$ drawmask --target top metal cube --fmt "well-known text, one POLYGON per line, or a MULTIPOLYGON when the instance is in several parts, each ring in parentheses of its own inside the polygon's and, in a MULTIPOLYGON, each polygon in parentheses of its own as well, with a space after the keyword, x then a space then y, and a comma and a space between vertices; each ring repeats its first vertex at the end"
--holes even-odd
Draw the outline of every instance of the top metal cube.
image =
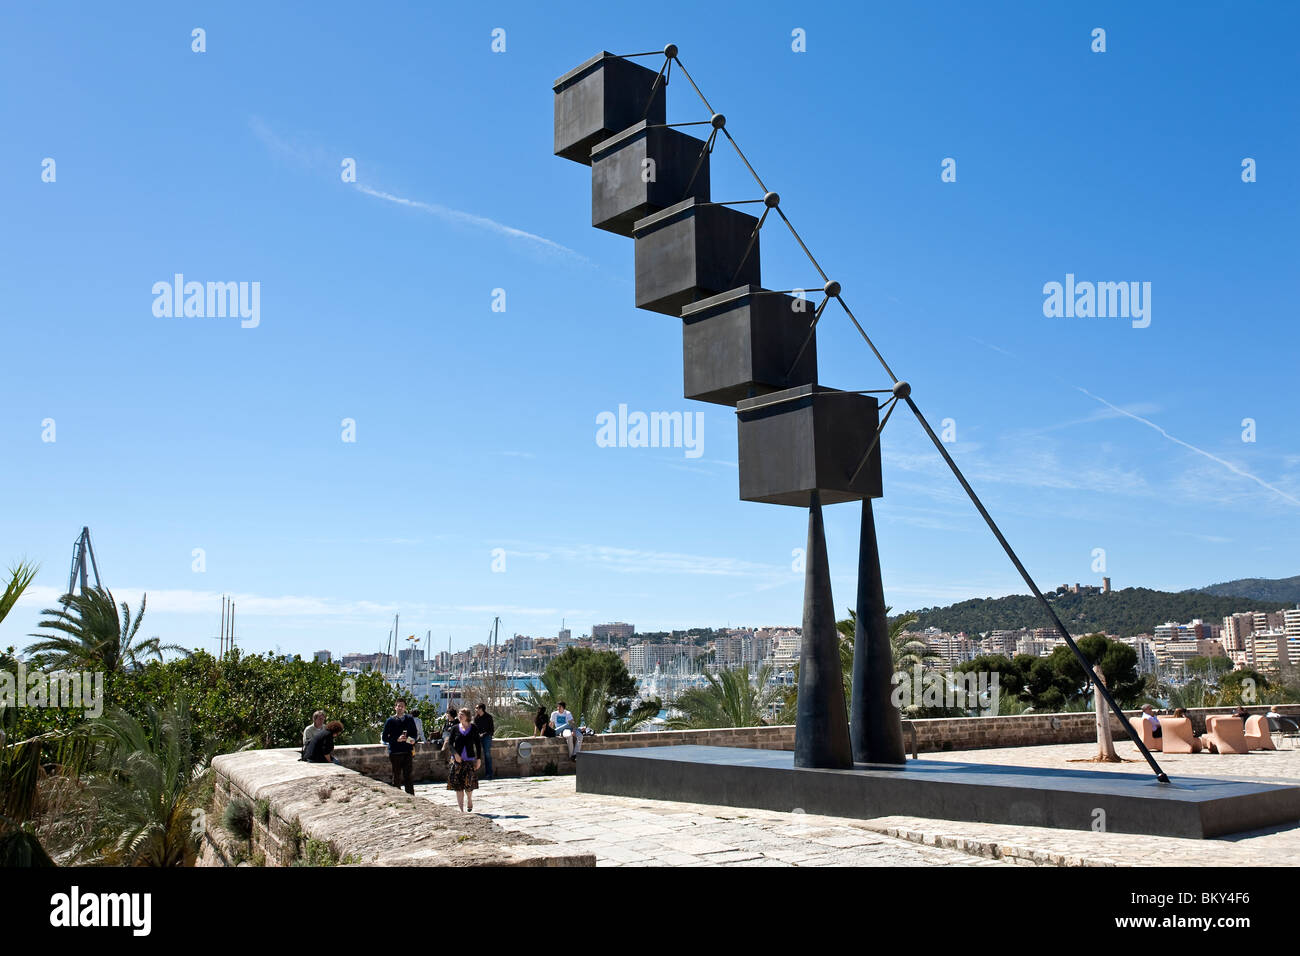
POLYGON ((666 85, 654 86, 658 72, 604 51, 557 79, 554 84, 554 154, 584 165, 591 166, 591 150, 598 143, 644 120, 651 124, 666 123, 666 85))

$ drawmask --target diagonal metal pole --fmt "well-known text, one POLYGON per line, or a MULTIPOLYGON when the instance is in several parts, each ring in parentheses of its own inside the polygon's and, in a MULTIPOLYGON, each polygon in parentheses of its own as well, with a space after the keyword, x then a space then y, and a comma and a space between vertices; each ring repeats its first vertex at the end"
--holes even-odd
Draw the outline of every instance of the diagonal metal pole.
MULTIPOLYGON (((809 332, 815 329, 822 308, 832 296, 839 303, 894 383, 893 391, 896 397, 905 400, 1022 577, 1051 619, 1087 674, 1091 672, 1092 664, 1081 651, 1049 603, 1045 598, 942 443, 910 396, 910 386, 899 380, 840 294, 839 283, 832 283, 782 210, 773 204, 799 245, 827 284, 827 299, 819 306, 809 332)), ((712 151, 718 129, 722 130, 741 160, 759 185, 767 193, 767 188, 725 126, 725 119, 720 123, 715 111, 677 55, 677 48, 671 44, 665 51, 668 61, 675 60, 690 84, 710 112, 715 114, 713 121, 715 128, 706 144, 691 180, 692 184, 705 155, 712 151)), ((1127 720, 1108 688, 1102 683, 1097 686, 1112 711, 1119 719, 1123 729, 1140 750, 1160 782, 1168 783, 1169 779, 1127 720)), ((893 409, 891 404, 867 453, 868 457, 879 440, 881 431, 893 409)), ((815 507, 820 511, 820 504, 814 500, 815 507)), ((857 466, 859 472, 866 459, 857 466)), ((751 244, 757 235, 756 229, 751 244)))
MULTIPOLYGON (((942 443, 929 424, 910 395, 910 389, 903 383, 898 383, 897 388, 928 435, 1028 586, 1051 618, 1059 632, 1082 666, 1085 674, 1091 673, 1092 664, 1079 648, 1049 603, 1045 598, 942 443)), ((1132 727, 1108 688, 1103 683, 1097 686, 1114 714, 1118 717, 1122 727, 1137 746, 1161 783, 1168 783, 1169 779, 1132 727)))

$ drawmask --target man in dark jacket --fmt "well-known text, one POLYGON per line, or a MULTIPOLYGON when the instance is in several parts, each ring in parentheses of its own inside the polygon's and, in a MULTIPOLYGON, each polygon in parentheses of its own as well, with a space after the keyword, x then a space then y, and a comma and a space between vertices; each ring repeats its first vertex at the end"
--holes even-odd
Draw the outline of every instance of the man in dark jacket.
POLYGON ((493 779, 493 767, 491 755, 491 744, 495 728, 494 719, 487 711, 484 703, 479 703, 476 707, 476 713, 472 723, 479 732, 482 750, 485 773, 484 779, 489 780, 493 779))
POLYGON ((412 779, 413 751, 417 735, 417 729, 414 720, 406 711, 406 701, 400 698, 395 703, 395 715, 387 719, 380 738, 388 746, 392 771, 392 782, 394 787, 403 787, 408 794, 415 794, 412 779))
POLYGON ((338 721, 332 721, 320 728, 313 731, 303 750, 302 760, 309 762, 338 762, 333 756, 334 741, 344 730, 343 724, 338 721))

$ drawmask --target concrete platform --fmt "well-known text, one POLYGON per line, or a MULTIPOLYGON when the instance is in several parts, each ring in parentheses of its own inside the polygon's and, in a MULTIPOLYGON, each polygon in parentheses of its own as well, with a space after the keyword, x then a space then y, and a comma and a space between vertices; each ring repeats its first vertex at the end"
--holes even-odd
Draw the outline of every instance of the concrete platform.
POLYGON ((703 746, 675 746, 584 752, 578 759, 577 792, 719 805, 865 819, 900 814, 926 818, 1082 830, 1104 831, 1199 839, 1300 821, 1300 787, 1195 777, 1176 778, 1169 784, 1160 784, 1151 774, 1001 766, 931 760, 909 760, 901 766, 859 764, 852 770, 795 769, 792 752, 703 746))

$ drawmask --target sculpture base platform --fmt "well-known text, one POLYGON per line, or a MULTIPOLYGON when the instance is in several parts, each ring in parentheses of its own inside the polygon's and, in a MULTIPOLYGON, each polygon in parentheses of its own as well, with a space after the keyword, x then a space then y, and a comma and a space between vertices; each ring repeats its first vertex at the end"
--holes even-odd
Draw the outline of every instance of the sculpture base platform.
POLYGON ((1101 818, 1106 831, 1199 839, 1300 821, 1300 787, 1182 776, 1162 785, 1151 774, 1077 769, 1045 769, 909 759, 904 765, 857 764, 853 770, 796 769, 792 752, 705 746, 670 746, 583 752, 578 759, 577 790, 581 792, 789 812, 797 808, 812 814, 864 819, 893 815, 1090 831, 1101 818))

